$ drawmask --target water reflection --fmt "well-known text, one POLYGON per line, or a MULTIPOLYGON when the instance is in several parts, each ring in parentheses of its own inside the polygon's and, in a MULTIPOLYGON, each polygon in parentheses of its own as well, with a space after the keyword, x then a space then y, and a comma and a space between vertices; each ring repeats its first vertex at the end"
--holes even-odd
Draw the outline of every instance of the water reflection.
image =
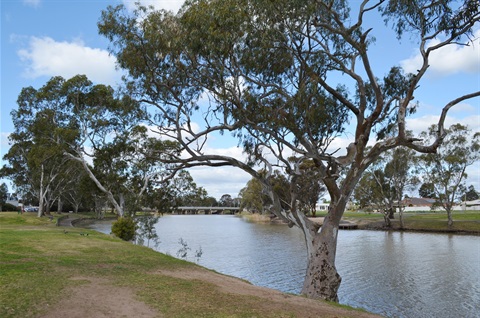
MULTIPOLYGON (((339 302, 391 317, 477 317, 480 310, 480 237, 433 234, 366 231, 340 231, 337 255, 337 268, 343 278, 339 293, 339 302)), ((301 231, 281 225, 275 226, 249 223, 232 216, 164 216, 155 227, 161 241, 156 250, 175 256, 181 246, 178 242, 180 238, 186 241, 191 249, 189 260, 193 261, 194 251, 201 247, 203 254, 198 263, 222 273, 245 279, 256 285, 272 288, 291 293, 300 293, 306 266, 306 252, 301 231)))

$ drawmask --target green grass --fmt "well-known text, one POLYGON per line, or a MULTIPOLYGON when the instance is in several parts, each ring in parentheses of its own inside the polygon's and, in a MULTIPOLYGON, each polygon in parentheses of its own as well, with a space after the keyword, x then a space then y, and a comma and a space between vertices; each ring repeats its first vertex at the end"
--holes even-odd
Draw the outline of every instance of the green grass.
MULTIPOLYGON (((409 212, 403 214, 405 229, 409 230, 428 231, 436 231, 440 232, 447 231, 466 232, 476 234, 480 234, 480 212, 476 211, 452 212, 453 223, 453 227, 449 229, 447 223, 447 214, 444 212, 425 212, 415 213, 409 212)), ((364 220, 370 222, 384 222, 383 215, 379 213, 366 214, 362 212, 346 212, 344 215, 344 219, 354 221, 364 220)), ((398 214, 397 213, 392 221, 394 228, 398 228, 399 226, 398 214)))
MULTIPOLYGON (((33 214, 18 215, 15 213, 1 212, 0 220, 0 317, 39 317, 67 296, 68 287, 85 283, 85 281, 70 279, 76 277, 101 277, 110 281, 115 285, 126 286, 134 291, 139 298, 166 317, 301 317, 287 306, 272 304, 269 300, 247 295, 236 295, 221 290, 214 285, 202 280, 188 280, 159 274, 160 270, 189 269, 198 269, 197 265, 180 260, 154 251, 146 247, 134 245, 111 236, 88 230, 68 227, 68 233, 47 218, 38 218, 33 214), (88 232, 88 236, 79 234, 88 232)), ((355 317, 355 310, 349 317, 355 317)))

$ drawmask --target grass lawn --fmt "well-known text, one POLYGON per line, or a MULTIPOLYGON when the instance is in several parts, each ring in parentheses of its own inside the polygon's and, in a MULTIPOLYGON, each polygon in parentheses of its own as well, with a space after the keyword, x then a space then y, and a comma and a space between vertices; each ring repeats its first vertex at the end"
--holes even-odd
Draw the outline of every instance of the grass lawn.
MULTIPOLYGON (((405 229, 409 230, 428 231, 447 231, 466 232, 474 234, 480 234, 480 211, 463 211, 461 212, 452 212, 453 222, 453 226, 450 230, 447 225, 447 214, 443 212, 437 212, 433 213, 429 212, 414 213, 410 212, 403 214, 404 218, 405 229)), ((363 212, 346 212, 344 215, 344 219, 353 221, 366 220, 370 222, 384 222, 383 215, 379 213, 372 213, 368 214, 363 212)), ((399 227, 398 213, 392 221, 392 223, 395 230, 399 227)))
POLYGON ((51 221, 47 218, 39 218, 33 213, 18 214, 11 212, 0 212, 0 317, 37 317, 42 316, 71 295, 72 288, 88 282, 81 277, 99 278, 107 280, 116 286, 133 290, 136 298, 150 306, 163 317, 304 317, 300 310, 305 310, 303 306, 295 305, 301 301, 307 301, 312 308, 327 308, 327 313, 319 316, 326 317, 369 317, 370 314, 296 296, 287 296, 295 300, 285 305, 286 296, 280 296, 276 302, 270 299, 271 292, 264 298, 249 294, 233 294, 208 281, 195 279, 187 279, 160 274, 169 271, 204 271, 199 266, 156 252, 146 247, 134 245, 111 236, 88 230, 73 228, 55 227, 55 220, 51 221))

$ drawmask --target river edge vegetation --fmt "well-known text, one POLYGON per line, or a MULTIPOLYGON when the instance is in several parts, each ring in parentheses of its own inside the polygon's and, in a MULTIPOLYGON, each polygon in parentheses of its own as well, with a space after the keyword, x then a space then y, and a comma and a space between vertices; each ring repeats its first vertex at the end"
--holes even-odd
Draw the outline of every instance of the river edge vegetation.
MULTIPOLYGON (((191 263, 156 252, 149 248, 132 244, 111 236, 91 230, 76 228, 55 227, 57 216, 52 220, 48 218, 38 218, 32 213, 1 212, 0 216, 1 270, 0 317, 57 317, 49 313, 62 306, 63 302, 75 295, 74 290, 89 284, 91 279, 109 282, 110 290, 95 300, 100 310, 107 297, 117 297, 117 289, 127 288, 133 291, 132 301, 140 301, 153 310, 153 317, 304 317, 308 315, 319 315, 323 317, 378 317, 346 306, 282 293, 251 285, 241 280, 218 274, 191 263), (191 273, 201 273, 209 277, 217 277, 217 280, 228 281, 236 288, 227 289, 216 284, 215 279, 191 279, 191 273), (246 290, 242 293, 238 291, 238 286, 246 290), (184 273, 180 275, 166 274, 175 272, 184 273)), ((75 310, 89 310, 84 303, 80 308, 71 308, 75 310)))

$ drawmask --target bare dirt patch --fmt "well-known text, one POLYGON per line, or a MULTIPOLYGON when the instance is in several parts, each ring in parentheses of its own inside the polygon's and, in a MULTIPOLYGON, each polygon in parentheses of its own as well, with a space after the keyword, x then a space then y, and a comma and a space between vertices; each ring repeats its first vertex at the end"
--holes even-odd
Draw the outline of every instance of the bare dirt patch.
POLYGON ((62 318, 66 317, 73 318, 83 318, 87 317, 104 318, 136 317, 143 318, 163 317, 143 302, 137 300, 133 291, 127 288, 112 285, 109 280, 103 278, 85 277, 76 277, 71 280, 80 280, 85 281, 85 283, 74 287, 70 287, 66 292, 66 298, 60 301, 60 303, 50 310, 42 318, 62 318))

